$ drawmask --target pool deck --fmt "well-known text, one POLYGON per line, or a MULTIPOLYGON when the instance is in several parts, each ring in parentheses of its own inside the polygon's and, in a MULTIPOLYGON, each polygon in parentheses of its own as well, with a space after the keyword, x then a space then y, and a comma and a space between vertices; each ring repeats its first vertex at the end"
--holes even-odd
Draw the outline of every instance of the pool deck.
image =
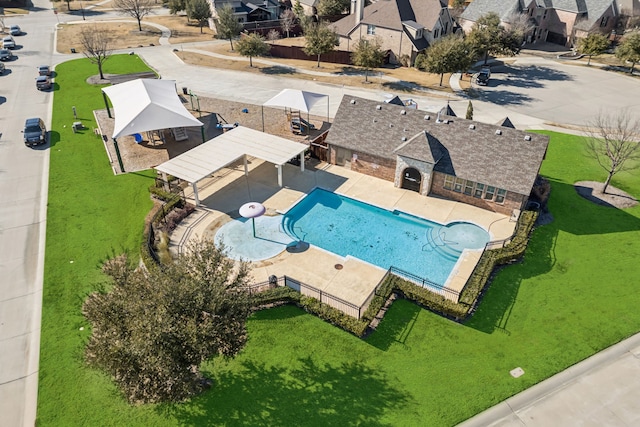
MULTIPOLYGON (((463 220, 479 225, 489 232, 491 241, 505 239, 512 235, 516 224, 510 217, 458 202, 420 195, 414 192, 397 188, 391 182, 354 172, 340 166, 321 164, 321 169, 300 171, 299 167, 287 164, 283 168, 283 188, 277 186, 277 169, 271 164, 255 159, 249 161, 249 176, 245 176, 242 164, 233 165, 200 182, 197 187, 202 206, 185 220, 180 225, 171 235, 170 248, 175 254, 181 252, 189 240, 203 237, 213 238, 216 230, 226 222, 238 217, 237 211, 240 206, 250 201, 263 203, 267 209, 267 215, 285 212, 301 198, 315 188, 320 187, 374 205, 390 210, 398 210, 443 224, 463 220)), ((286 275, 359 306, 363 304, 385 275, 385 270, 354 258, 339 256, 312 246, 303 252, 293 253, 285 251, 270 259, 252 263, 252 281, 256 283, 267 281, 270 275, 282 276, 286 275), (341 264, 343 269, 336 269, 335 264, 341 264)), ((479 260, 482 251, 465 251, 454 268, 446 286, 454 291, 462 289, 479 260)), ((184 192, 193 204, 193 194, 190 186, 184 192)))

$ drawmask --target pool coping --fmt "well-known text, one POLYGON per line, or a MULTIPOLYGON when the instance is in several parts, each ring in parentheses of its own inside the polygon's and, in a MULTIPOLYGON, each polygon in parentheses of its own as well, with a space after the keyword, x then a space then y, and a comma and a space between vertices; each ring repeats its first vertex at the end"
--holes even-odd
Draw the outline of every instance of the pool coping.
MULTIPOLYGON (((458 202, 420 194, 397 188, 391 182, 355 172, 343 167, 327 164, 318 169, 301 171, 295 166, 283 165, 284 187, 277 187, 276 172, 272 165, 251 158, 249 176, 245 176, 243 168, 239 165, 232 165, 199 187, 200 199, 205 206, 197 210, 206 211, 206 219, 183 221, 170 237, 170 249, 175 253, 180 253, 188 240, 205 237, 215 231, 209 228, 232 219, 232 212, 248 201, 260 201, 272 212, 283 215, 315 188, 326 190, 390 211, 396 210, 446 226, 457 221, 465 221, 487 230, 492 242, 510 237, 515 229, 515 223, 510 217, 458 202)), ((275 257, 256 263, 251 263, 253 284, 265 281, 272 275, 280 276, 287 275, 338 297, 355 304, 365 302, 386 274, 384 269, 355 258, 347 262, 347 258, 311 245, 311 250, 299 253, 291 253, 284 250, 275 257), (335 270, 334 265, 342 262, 346 266, 341 270, 335 270)), ((444 285, 457 293, 462 290, 480 258, 482 250, 464 250, 444 285)), ((193 200, 193 195, 188 188, 185 192, 187 199, 193 200)))

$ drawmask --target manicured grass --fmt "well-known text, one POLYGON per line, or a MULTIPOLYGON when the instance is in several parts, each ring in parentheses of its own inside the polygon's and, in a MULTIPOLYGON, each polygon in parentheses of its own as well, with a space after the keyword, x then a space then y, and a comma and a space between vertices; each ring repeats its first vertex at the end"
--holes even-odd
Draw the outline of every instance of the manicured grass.
MULTIPOLYGON (((475 316, 464 325, 452 323, 402 300, 393 304, 378 331, 362 341, 291 306, 256 313, 249 322, 249 343, 237 358, 228 361, 217 357, 202 368, 216 382, 210 391, 186 404, 129 407, 105 376, 84 366, 81 355, 88 332, 80 310, 84 296, 102 280, 99 263, 113 252, 137 251, 141 238, 143 219, 150 206, 146 190, 152 173, 113 177, 101 142, 89 132, 84 135, 70 133, 72 104, 84 118, 103 104, 97 88, 71 86, 96 71, 83 60, 61 65, 57 81, 64 90, 56 93, 53 129, 62 130, 51 149, 51 169, 47 241, 39 413, 38 425, 141 425, 453 425, 640 330, 640 296, 636 288, 636 256, 640 251, 640 206, 623 211, 596 206, 579 197, 571 185, 578 180, 604 180, 604 172, 582 154, 580 137, 551 133, 551 144, 541 172, 553 182, 549 207, 556 221, 534 231, 524 262, 503 269, 492 284, 475 316), (517 380, 509 376, 509 370, 521 366, 526 374, 517 380)), ((617 175, 612 184, 640 197, 639 175, 628 173, 617 175)), ((124 56, 108 63, 110 74, 140 63, 135 57, 124 56)))

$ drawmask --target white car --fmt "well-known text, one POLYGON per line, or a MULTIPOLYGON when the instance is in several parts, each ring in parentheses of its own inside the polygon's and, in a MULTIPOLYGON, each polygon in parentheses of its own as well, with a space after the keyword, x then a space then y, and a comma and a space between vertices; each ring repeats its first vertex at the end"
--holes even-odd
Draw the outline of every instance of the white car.
POLYGON ((22 34, 21 28, 17 25, 12 25, 10 28, 10 32, 11 36, 18 36, 22 34))
POLYGON ((16 47, 14 39, 10 36, 7 36, 3 38, 3 48, 8 49, 13 49, 16 47))

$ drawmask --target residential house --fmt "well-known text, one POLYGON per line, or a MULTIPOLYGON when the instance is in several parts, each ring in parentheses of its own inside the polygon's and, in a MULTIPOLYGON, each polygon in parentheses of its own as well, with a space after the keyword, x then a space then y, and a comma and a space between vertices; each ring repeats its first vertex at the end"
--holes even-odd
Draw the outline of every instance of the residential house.
POLYGON ((528 16, 533 27, 532 32, 526 36, 527 43, 546 42, 564 45, 570 47, 575 45, 578 39, 586 37, 590 33, 597 32, 608 35, 615 27, 619 14, 617 3, 613 0, 474 0, 465 10, 459 18, 459 24, 467 34, 479 18, 491 12, 498 14, 504 26, 508 28, 515 14, 521 13, 528 16))
POLYGON ((234 11, 234 14, 240 23, 273 20, 277 20, 279 17, 280 6, 277 0, 248 1, 238 0, 212 0, 210 6, 212 13, 212 17, 215 19, 218 15, 217 11, 226 5, 231 5, 234 11))
POLYGON ((454 32, 454 22, 449 13, 446 3, 440 0, 381 0, 364 7, 364 0, 355 0, 353 9, 349 15, 332 24, 332 26, 339 36, 339 50, 352 51, 360 39, 377 39, 380 43, 382 49, 389 52, 389 62, 396 63, 413 64, 417 54, 425 49, 436 40, 454 32))
POLYGON ((428 195, 440 196, 508 215, 525 208, 545 154, 549 140, 548 136, 480 122, 407 108, 402 106, 344 95, 326 140, 330 163, 346 167, 352 170, 394 182, 395 186, 428 195))

